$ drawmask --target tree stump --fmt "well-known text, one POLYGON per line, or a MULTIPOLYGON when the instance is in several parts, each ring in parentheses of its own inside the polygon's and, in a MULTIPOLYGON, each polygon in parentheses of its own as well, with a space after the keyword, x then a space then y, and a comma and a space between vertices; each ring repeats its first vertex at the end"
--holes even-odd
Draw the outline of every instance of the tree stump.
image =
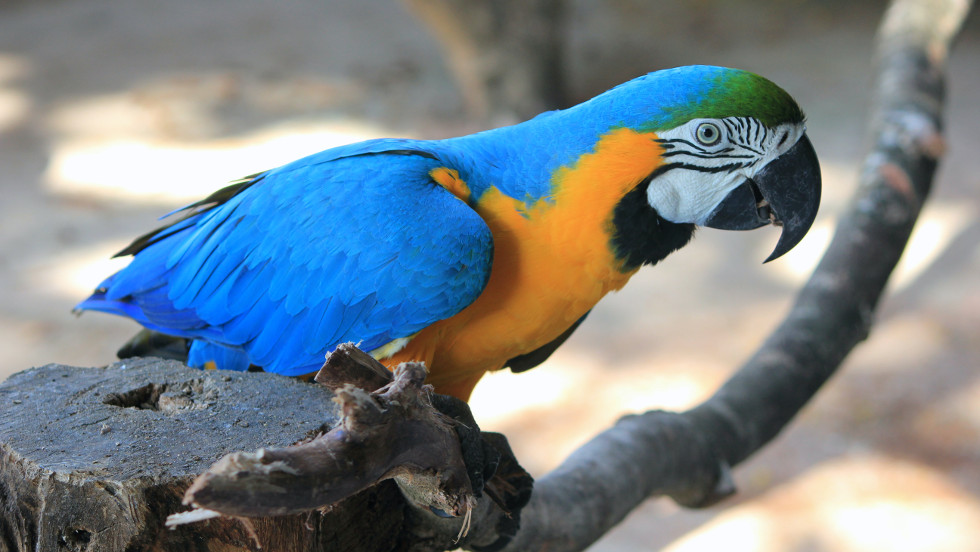
POLYGON ((0 545, 0 551, 67 550, 71 551, 192 550, 336 550, 397 550, 404 500, 390 481, 356 495, 321 513, 240 520, 223 518, 167 529, 163 523, 168 515, 188 509, 180 503, 185 490, 195 477, 227 452, 273 446, 282 447, 311 438, 336 423, 338 418, 332 394, 321 386, 271 374, 195 370, 170 360, 132 359, 99 368, 79 368, 53 364, 15 374, 0 385, 0 545))

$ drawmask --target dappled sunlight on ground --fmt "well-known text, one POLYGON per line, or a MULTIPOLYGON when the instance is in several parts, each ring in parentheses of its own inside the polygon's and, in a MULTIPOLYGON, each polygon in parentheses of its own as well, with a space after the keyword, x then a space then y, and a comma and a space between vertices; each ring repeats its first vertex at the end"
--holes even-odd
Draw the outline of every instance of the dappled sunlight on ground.
POLYGON ((947 250, 952 240, 956 239, 969 226, 980 218, 980 212, 975 205, 938 200, 928 203, 922 211, 901 259, 891 278, 889 291, 896 292, 906 287, 934 263, 939 255, 947 250))
POLYGON ((55 144, 45 179, 48 189, 57 194, 80 195, 95 199, 129 202, 160 203, 167 204, 196 201, 230 181, 275 167, 331 147, 389 135, 393 132, 351 121, 318 125, 302 124, 284 125, 234 138, 209 141, 192 145, 178 141, 164 142, 156 141, 77 139, 55 144))
POLYGON ((46 293, 64 297, 85 298, 104 278, 129 264, 129 259, 112 257, 126 244, 113 241, 109 243, 94 244, 90 247, 75 249, 62 254, 42 259, 37 259, 21 268, 22 274, 20 285, 24 290, 37 286, 42 286, 46 293))
POLYGON ((16 86, 16 82, 24 77, 29 69, 29 64, 21 57, 0 53, 0 134, 23 124, 28 119, 33 103, 31 97, 25 92, 16 86))
POLYGON ((793 285, 802 285, 808 278, 821 259, 832 238, 836 221, 820 220, 814 223, 804 240, 781 258, 779 263, 774 263, 771 276, 778 278, 785 283, 793 285))
POLYGON ((968 551, 977 549, 980 523, 980 503, 937 470, 925 465, 906 462, 871 454, 857 454, 817 465, 799 477, 748 502, 721 513, 708 523, 666 548, 670 552, 688 552, 708 550, 733 550, 748 552, 799 550, 844 552, 873 552, 968 551))
POLYGON ((526 373, 512 374, 508 371, 489 374, 482 379, 469 402, 482 430, 501 432, 508 435, 518 457, 533 474, 542 475, 557 466, 570 452, 623 415, 654 409, 684 410, 707 398, 721 382, 724 373, 698 361, 696 354, 680 357, 654 356, 634 359, 611 368, 607 361, 574 347, 559 351, 546 363, 526 373))

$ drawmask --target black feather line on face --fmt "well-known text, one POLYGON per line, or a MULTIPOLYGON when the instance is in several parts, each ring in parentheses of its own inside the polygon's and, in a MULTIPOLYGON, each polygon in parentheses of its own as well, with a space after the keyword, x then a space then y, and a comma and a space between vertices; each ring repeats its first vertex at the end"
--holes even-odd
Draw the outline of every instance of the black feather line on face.
POLYGON ((647 191, 654 174, 624 196, 615 207, 612 222, 614 230, 611 242, 613 253, 622 263, 621 270, 626 273, 646 264, 653 265, 688 243, 693 235, 696 225, 688 223, 673 223, 661 217, 649 204, 647 198, 647 191))

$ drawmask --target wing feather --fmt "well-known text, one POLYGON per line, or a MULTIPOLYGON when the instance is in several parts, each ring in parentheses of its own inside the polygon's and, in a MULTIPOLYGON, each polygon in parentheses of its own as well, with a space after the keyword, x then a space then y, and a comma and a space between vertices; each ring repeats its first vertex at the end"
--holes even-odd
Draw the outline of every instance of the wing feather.
MULTIPOLYGON (((182 219, 140 239, 124 251, 136 254, 129 266, 110 278, 78 308, 101 310, 126 315, 158 331, 203 340, 246 355, 251 362, 278 373, 299 374, 319 368, 324 354, 342 342, 355 341, 368 351, 398 338, 409 337, 431 323, 452 316, 472 302, 486 285, 492 260, 492 237, 486 223, 468 206, 431 180, 429 172, 443 165, 436 155, 423 149, 425 142, 384 140, 353 145, 318 154, 236 184, 185 210, 182 219)), ((198 346, 194 357, 205 355, 209 347, 198 346)))

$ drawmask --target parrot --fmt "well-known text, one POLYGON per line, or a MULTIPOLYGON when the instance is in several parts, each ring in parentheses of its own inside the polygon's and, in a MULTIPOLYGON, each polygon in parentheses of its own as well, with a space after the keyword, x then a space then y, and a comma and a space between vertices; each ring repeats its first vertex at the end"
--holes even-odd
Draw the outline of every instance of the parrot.
POLYGON ((292 376, 314 374, 337 345, 352 342, 391 369, 408 360, 425 363, 434 390, 466 401, 483 374, 506 368, 518 373, 542 363, 571 335, 602 297, 623 287, 642 266, 656 264, 691 241, 697 227, 745 231, 771 224, 782 230, 768 263, 801 242, 816 217, 821 195, 820 164, 806 132, 804 113, 792 96, 768 79, 746 70, 700 65, 659 70, 628 81, 576 106, 544 113, 518 124, 440 140, 381 138, 335 147, 233 182, 201 200, 164 216, 168 224, 136 239, 116 256, 132 256, 129 264, 100 283, 76 308, 126 316, 149 330, 187 341, 187 365, 235 370, 256 369, 292 376))

